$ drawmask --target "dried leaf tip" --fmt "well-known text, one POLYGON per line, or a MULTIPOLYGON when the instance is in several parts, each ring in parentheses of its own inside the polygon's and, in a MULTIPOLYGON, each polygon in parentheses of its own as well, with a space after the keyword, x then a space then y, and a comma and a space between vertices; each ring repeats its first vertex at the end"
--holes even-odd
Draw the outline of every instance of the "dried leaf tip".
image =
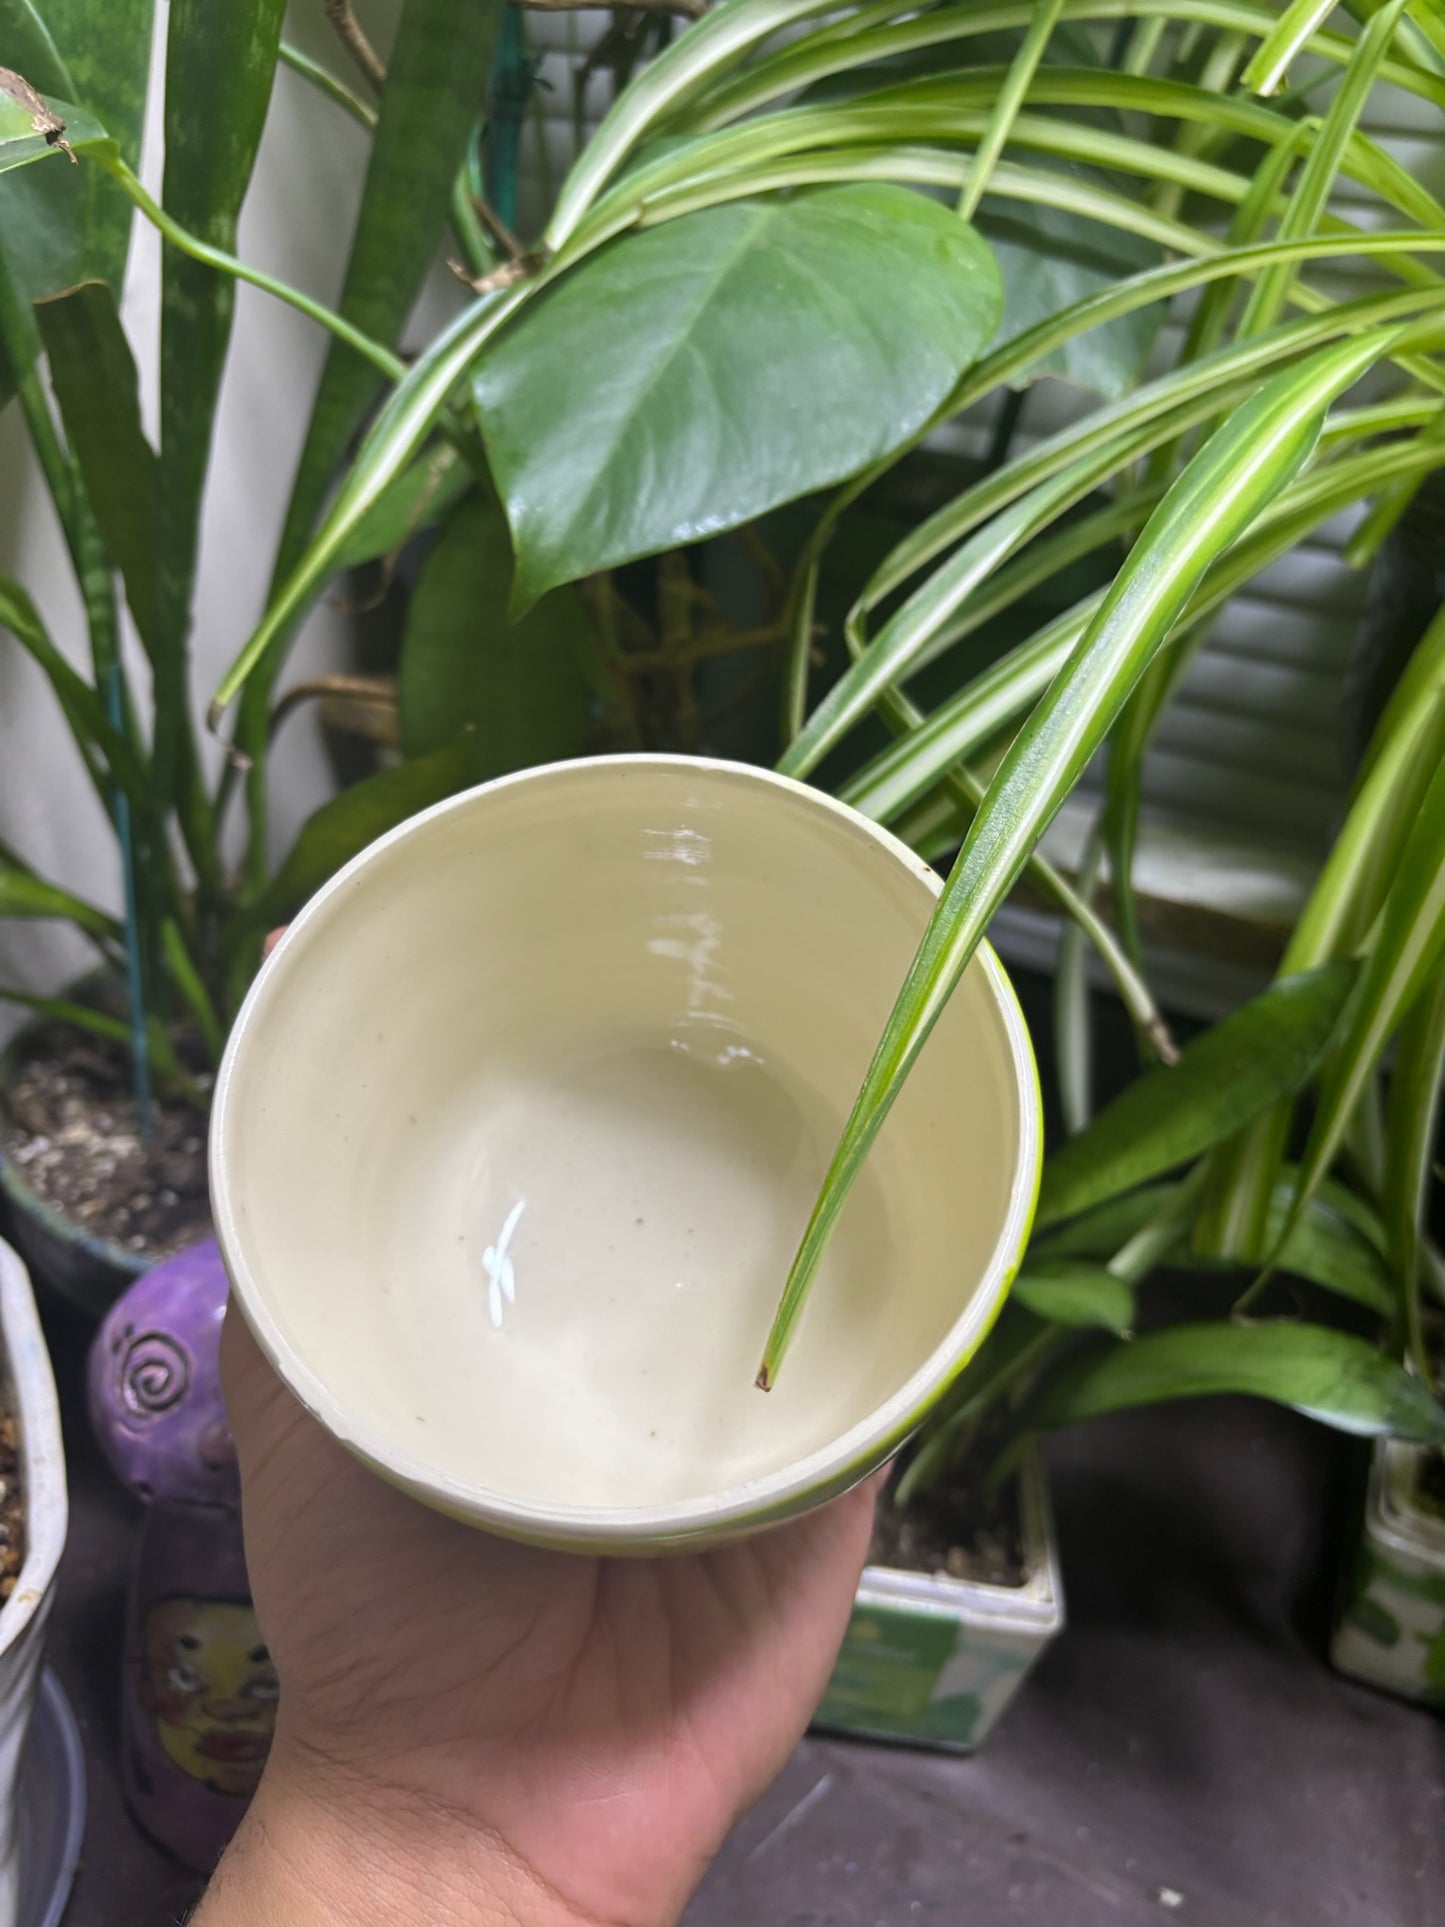
POLYGON ((0 67, 0 93, 6 94, 29 113, 33 130, 44 137, 48 145, 59 148, 73 164, 77 164, 77 156, 64 138, 66 122, 54 113, 39 94, 24 77, 7 68, 0 67))
POLYGON ((772 1376, 765 1360, 760 1366, 755 1381, 755 1388, 767 1393, 772 1389, 772 1376))

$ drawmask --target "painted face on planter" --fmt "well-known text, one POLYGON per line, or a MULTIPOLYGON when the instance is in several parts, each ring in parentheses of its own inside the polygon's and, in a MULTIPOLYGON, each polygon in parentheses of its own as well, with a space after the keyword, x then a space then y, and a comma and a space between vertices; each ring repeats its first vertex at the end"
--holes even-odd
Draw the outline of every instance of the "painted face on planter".
POLYGON ((223 1793, 249 1797, 259 1780, 273 1733, 278 1687, 275 1671, 250 1604, 172 1595, 153 1604, 145 1618, 146 1698, 165 1752, 182 1771, 223 1793))

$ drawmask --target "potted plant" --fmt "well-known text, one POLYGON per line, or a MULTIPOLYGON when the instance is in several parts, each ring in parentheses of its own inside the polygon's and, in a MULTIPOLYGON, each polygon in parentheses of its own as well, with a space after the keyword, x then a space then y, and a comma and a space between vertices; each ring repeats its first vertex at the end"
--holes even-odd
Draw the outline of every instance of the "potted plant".
MULTIPOLYGON (((459 721, 433 753, 381 772, 315 813, 277 867, 267 860, 266 771, 274 714, 248 757, 211 772, 193 724, 190 655, 198 531, 237 278, 269 281, 233 260, 232 247, 277 64, 282 6, 243 6, 222 29, 184 5, 170 14, 163 208, 135 178, 153 25, 150 5, 43 22, 27 1, 7 13, 0 87, 0 166, 9 171, 0 187, 0 351, 65 540, 90 644, 85 668, 22 583, 0 579, 0 622, 47 679, 115 836, 118 916, 37 873, 22 851, 0 841, 0 916, 68 921, 94 951, 95 974, 51 996, 0 982, 0 998, 34 1013, 0 1062, 0 1175, 18 1239, 39 1274, 98 1314, 128 1278, 207 1231, 204 1156, 206 1094, 228 1023, 269 927, 370 836, 466 780, 471 736, 459 721), (161 264, 158 441, 142 427, 139 373, 117 306, 136 212, 168 236, 161 264), (143 647, 147 674, 135 675, 121 643, 127 620, 143 647), (249 823, 240 873, 231 858, 243 802, 249 823), (72 105, 53 113, 41 95, 94 108, 107 130, 72 105)), ((402 370, 390 348, 296 293, 291 298, 338 333, 342 351, 326 372, 297 497, 325 486, 375 383, 402 370)), ((446 205, 417 186, 425 157, 394 128, 387 191, 408 209, 408 235, 386 242, 386 285, 368 316, 371 327, 397 334, 446 221, 446 205)), ((469 75, 483 69, 496 7, 468 9, 450 44, 454 88, 431 87, 437 137, 474 111, 469 75)), ((350 559, 390 554, 456 484, 425 472, 389 503, 350 559)), ((398 52, 437 79, 437 30, 422 23, 398 52)), ((373 194, 356 237, 354 271, 362 276, 378 245, 373 194)))
POLYGON ((20 1759, 40 1679, 45 1624, 53 1598, 55 1577, 66 1535, 67 1499, 58 1403, 26 1269, 9 1246, 0 1241, 0 1920, 14 1920, 19 1902, 19 1846, 16 1807, 20 1759))
POLYGON ((820 1721, 829 1726, 965 1750, 980 1743, 1063 1620, 1062 1590, 1036 1444, 1041 1431, 1132 1406, 1227 1391, 1269 1397, 1343 1430, 1380 1436, 1386 1460, 1438 1451, 1445 1415, 1423 1385, 1348 1324, 1348 1306, 1378 1318, 1393 1301, 1384 1229, 1356 1193, 1330 1181, 1293 1222, 1294 1174, 1280 1184, 1271 1212, 1292 1315, 1241 1324, 1229 1312, 1249 1274, 1199 1258, 1190 1246, 1211 1155, 1232 1134, 1308 1084, 1328 1055, 1353 983, 1349 968, 1332 966, 1277 984, 1186 1046, 1177 1065, 1140 1076, 1046 1164, 1034 1237, 1008 1306, 984 1349, 910 1449, 881 1511, 873 1559, 820 1721), (1215 1276, 1216 1314, 1179 1321, 1159 1299, 1161 1273, 1194 1268, 1215 1276))

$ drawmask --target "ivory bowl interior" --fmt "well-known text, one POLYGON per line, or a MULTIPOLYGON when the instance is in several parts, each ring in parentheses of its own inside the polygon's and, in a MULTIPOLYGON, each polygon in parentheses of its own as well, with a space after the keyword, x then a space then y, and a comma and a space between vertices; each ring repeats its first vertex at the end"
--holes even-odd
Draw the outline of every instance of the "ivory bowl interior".
POLYGON ((1040 1147, 1036 1078, 1023 1024, 997 959, 981 950, 944 1013, 854 1188, 775 1390, 759 1393, 753 1377, 788 1266, 871 1052, 934 904, 937 881, 902 845, 821 794, 750 768, 678 758, 630 757, 554 766, 472 791, 418 817, 372 846, 311 901, 261 973, 234 1032, 219 1082, 212 1140, 213 1191, 221 1245, 246 1317, 292 1389, 346 1444, 416 1496, 491 1528, 547 1543, 633 1549, 720 1535, 815 1504, 879 1464, 979 1343, 1017 1265, 1034 1200, 1040 1147))

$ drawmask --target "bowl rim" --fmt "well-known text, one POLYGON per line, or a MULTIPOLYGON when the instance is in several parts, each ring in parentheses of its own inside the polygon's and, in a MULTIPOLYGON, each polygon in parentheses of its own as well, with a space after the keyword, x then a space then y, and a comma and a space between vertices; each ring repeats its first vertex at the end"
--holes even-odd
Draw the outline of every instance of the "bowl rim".
POLYGON ((685 770, 787 794, 861 834, 899 862, 936 899, 943 889, 939 875, 893 833, 820 789, 759 766, 723 759, 661 752, 630 752, 534 766, 470 788, 418 812, 365 846, 305 903, 256 976, 233 1025, 216 1079, 209 1139, 209 1174, 215 1232, 235 1300, 270 1365, 305 1409, 373 1472, 433 1508, 508 1538, 582 1551, 636 1552, 746 1532, 809 1508, 863 1480, 908 1437, 978 1350, 1004 1303, 1027 1243, 1038 1197, 1043 1149, 1042 1097, 1033 1047, 1016 993, 990 943, 981 941, 976 952, 1000 1020, 1019 1104, 1019 1141, 1006 1207, 993 1252, 974 1292, 937 1345, 892 1395, 828 1444, 778 1470, 699 1498, 642 1506, 574 1506, 516 1498, 457 1478, 399 1446, 383 1428, 348 1410, 282 1333, 247 1262, 233 1199, 227 1148, 237 1089, 270 1005, 329 904, 384 855, 450 815, 475 810, 500 793, 584 771, 685 770))

